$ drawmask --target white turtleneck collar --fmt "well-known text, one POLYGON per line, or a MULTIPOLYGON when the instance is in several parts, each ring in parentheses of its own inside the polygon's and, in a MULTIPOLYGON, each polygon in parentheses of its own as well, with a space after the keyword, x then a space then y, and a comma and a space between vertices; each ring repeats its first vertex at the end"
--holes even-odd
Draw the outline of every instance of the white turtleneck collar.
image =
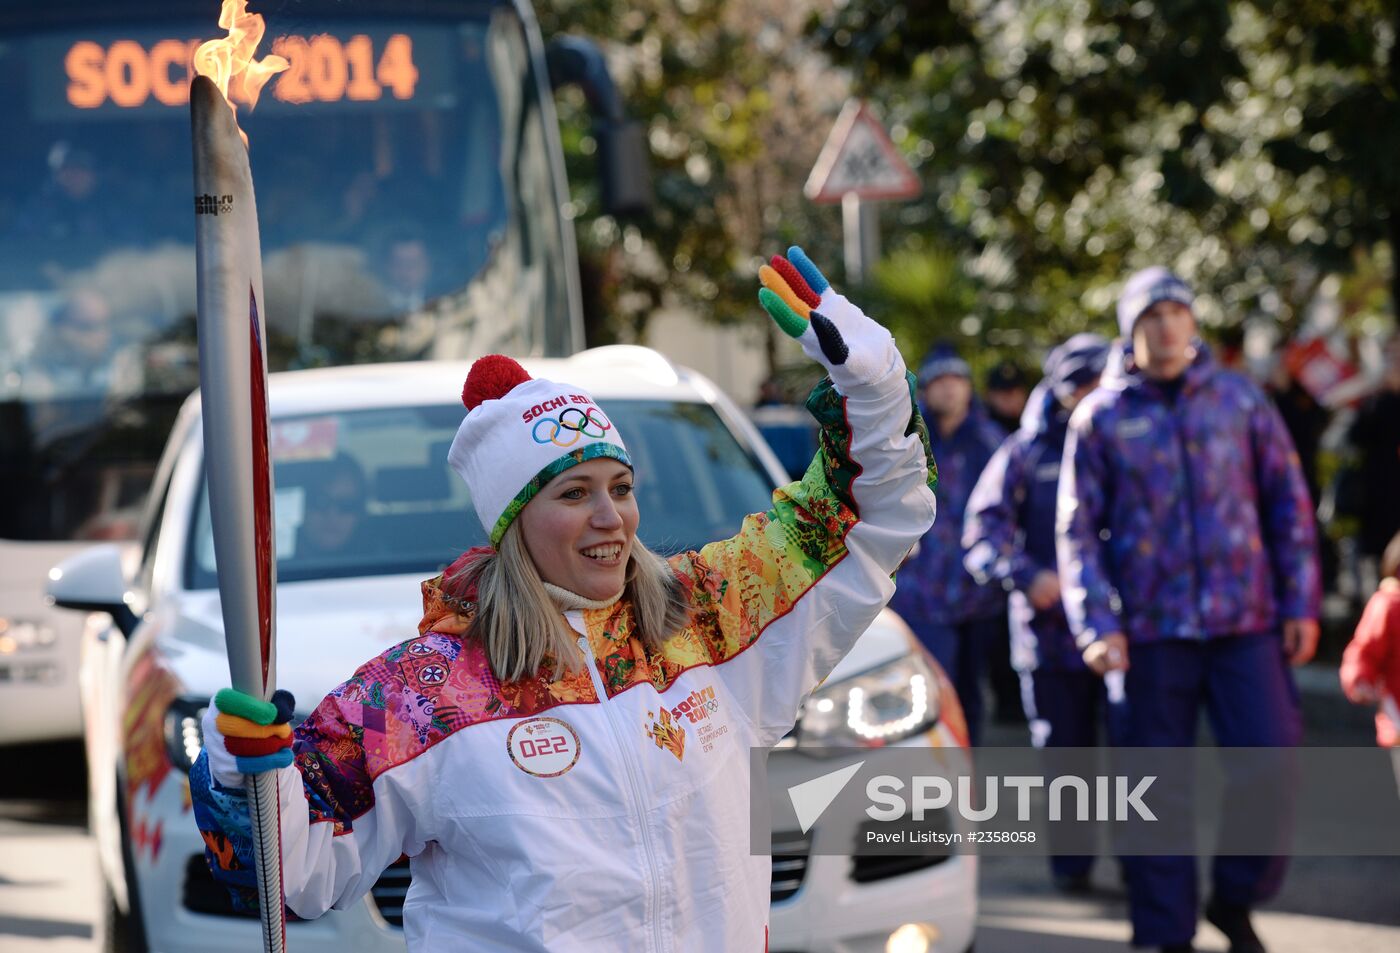
POLYGON ((592 600, 566 589, 544 581, 544 587, 560 611, 567 612, 577 610, 593 610, 609 608, 619 601, 625 591, 625 587, 609 598, 598 600, 592 600))

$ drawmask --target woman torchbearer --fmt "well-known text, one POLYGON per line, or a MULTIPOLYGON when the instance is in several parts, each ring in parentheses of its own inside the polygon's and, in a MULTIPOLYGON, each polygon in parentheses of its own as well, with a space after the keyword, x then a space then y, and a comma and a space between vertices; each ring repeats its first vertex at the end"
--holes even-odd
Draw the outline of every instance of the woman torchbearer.
POLYGON ((762 270, 764 308, 830 373, 807 402, 823 427, 820 452, 802 480, 776 491, 769 511, 747 517, 738 535, 662 561, 638 542, 633 468, 622 436, 590 395, 565 382, 533 380, 508 357, 483 358, 473 366, 462 395, 468 409, 448 459, 467 485, 492 545, 468 552, 423 588, 425 614, 417 635, 364 665, 290 734, 274 712, 222 691, 205 722, 206 750, 191 775, 196 814, 216 875, 233 884, 252 882, 242 779, 254 758, 279 762, 283 881, 289 908, 306 918, 356 901, 401 854, 411 858, 413 879, 403 915, 411 950, 760 950, 766 940, 771 864, 748 844, 749 748, 774 744, 793 726, 802 700, 835 666, 894 592, 890 575, 934 519, 933 470, 903 362, 888 332, 834 290, 798 248, 762 270))

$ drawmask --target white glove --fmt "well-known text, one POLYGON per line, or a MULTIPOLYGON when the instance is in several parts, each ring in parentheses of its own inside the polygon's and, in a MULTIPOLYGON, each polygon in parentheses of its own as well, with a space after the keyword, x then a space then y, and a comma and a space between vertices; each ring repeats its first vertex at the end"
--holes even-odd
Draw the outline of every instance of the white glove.
POLYGON ((887 377, 898 365, 900 357, 890 332, 835 290, 799 246, 791 246, 786 257, 774 256, 769 264, 760 268, 760 279, 764 286, 759 293, 760 303, 784 332, 799 341, 805 353, 826 368, 837 389, 844 392, 851 386, 874 383, 887 377))

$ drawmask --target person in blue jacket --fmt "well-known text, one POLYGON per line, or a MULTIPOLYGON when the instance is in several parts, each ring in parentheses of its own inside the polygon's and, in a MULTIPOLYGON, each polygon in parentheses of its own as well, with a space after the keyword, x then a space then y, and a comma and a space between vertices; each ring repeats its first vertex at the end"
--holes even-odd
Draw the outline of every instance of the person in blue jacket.
POLYGON ((920 542, 917 552, 898 571, 896 592, 891 604, 938 660, 954 683, 966 716, 969 740, 975 746, 980 740, 983 711, 982 683, 987 651, 992 639, 1004 636, 1005 590, 978 584, 964 568, 961 535, 964 512, 973 487, 1004 434, 973 398, 970 366, 948 346, 939 346, 929 353, 919 371, 921 407, 939 467, 937 494, 938 518, 920 542))
MULTIPOLYGON (((1062 454, 1070 412, 1097 384, 1108 354, 1109 342, 1100 335, 1085 333, 1076 335, 1050 352, 1044 364, 1044 377, 1031 394, 1017 430, 1004 441, 986 466, 969 499, 964 526, 965 566, 975 579, 1001 586, 1010 592, 1011 661, 1020 678, 1022 700, 1034 747, 1088 747, 1098 744, 1098 727, 1102 719, 1103 686, 1098 676, 1087 667, 1075 642, 1062 607, 1055 552, 1055 509, 1062 454)), ((1053 855, 1050 860, 1053 882, 1064 893, 1088 892, 1093 858, 1085 855, 1053 855)))
MULTIPOLYGON (((1127 282, 1116 311, 1126 347, 1112 356, 1099 388, 1085 399, 1070 418, 1057 505, 1057 560, 1066 615, 1087 663, 1095 672, 1125 671, 1123 700, 1109 707, 1109 735, 1116 746, 1183 747, 1194 746, 1199 712, 1204 708, 1220 746, 1295 746, 1301 741, 1302 724, 1296 687, 1288 665, 1306 663, 1317 646, 1320 585, 1312 507, 1297 456, 1276 408, 1250 379, 1217 366, 1198 335, 1191 287, 1162 267, 1136 272, 1127 282)), ((1134 943, 1174 952, 1191 950, 1197 919, 1196 867, 1191 857, 1125 857, 1134 943)), ((1206 918, 1228 936, 1234 953, 1260 953, 1264 948, 1250 925, 1250 907, 1277 894, 1287 865, 1282 857, 1215 857, 1206 918)))

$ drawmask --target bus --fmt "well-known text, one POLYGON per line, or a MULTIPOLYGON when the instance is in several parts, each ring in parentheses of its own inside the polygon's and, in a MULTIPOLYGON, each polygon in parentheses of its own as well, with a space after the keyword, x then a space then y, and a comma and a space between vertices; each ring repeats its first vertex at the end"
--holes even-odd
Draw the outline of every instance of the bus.
MULTIPOLYGON (((283 0, 257 8, 268 20, 259 56, 278 52, 290 65, 269 83, 255 109, 240 106, 259 206, 270 370, 397 360, 467 358, 492 352, 563 357, 583 347, 578 269, 552 93, 558 84, 579 83, 594 111, 605 211, 627 212, 645 205, 644 138, 625 118, 596 48, 578 38, 562 37, 547 49, 526 0, 283 0)), ((42 590, 50 567, 94 540, 138 542, 138 524, 158 458, 182 401, 198 383, 193 197, 188 95, 193 50, 218 35, 219 0, 3 0, 0 11, 0 122, 5 130, 0 179, 0 744, 80 736, 76 654, 84 618, 46 606, 42 590)))

